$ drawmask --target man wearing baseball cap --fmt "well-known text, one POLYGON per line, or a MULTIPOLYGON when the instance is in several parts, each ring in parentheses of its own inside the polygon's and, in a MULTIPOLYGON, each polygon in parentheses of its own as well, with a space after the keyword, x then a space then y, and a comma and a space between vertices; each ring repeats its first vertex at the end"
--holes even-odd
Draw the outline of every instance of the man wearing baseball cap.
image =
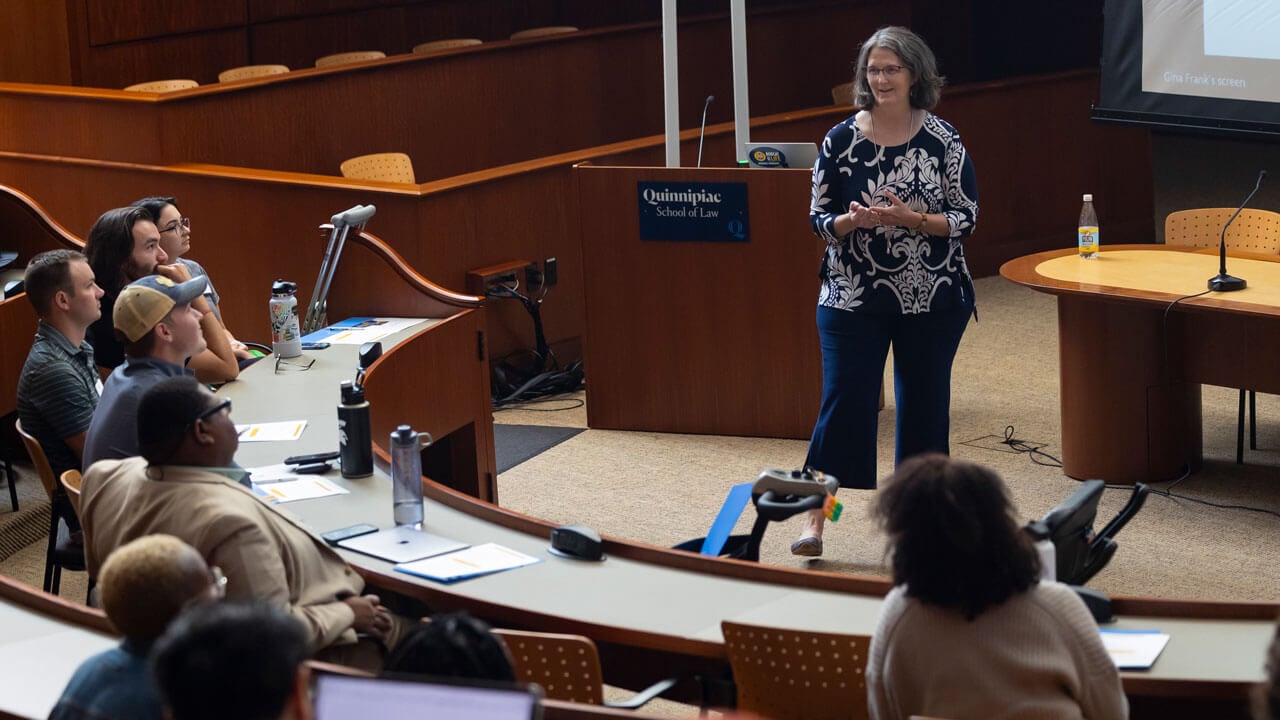
POLYGON ((202 312, 191 306, 192 301, 201 297, 207 283, 201 278, 178 283, 160 275, 148 275, 131 283, 122 289, 114 304, 113 323, 116 334, 124 344, 125 362, 114 369, 104 385, 103 393, 88 429, 83 460, 84 469, 99 459, 131 457, 139 454, 136 432, 136 413, 139 400, 145 391, 164 378, 192 374, 186 367, 187 359, 205 349, 206 343, 201 327, 202 312))

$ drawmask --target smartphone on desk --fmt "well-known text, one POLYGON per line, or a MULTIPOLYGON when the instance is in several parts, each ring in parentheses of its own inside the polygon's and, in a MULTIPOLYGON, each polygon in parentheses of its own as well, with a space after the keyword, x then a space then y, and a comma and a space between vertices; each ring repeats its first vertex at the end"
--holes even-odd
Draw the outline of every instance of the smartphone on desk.
POLYGON ((330 343, 326 342, 304 342, 300 345, 302 350, 322 350, 330 347, 330 343))
POLYGON ((331 546, 335 546, 342 541, 348 539, 378 532, 379 528, 371 524, 366 523, 362 523, 343 528, 332 530, 321 534, 321 538, 331 546))

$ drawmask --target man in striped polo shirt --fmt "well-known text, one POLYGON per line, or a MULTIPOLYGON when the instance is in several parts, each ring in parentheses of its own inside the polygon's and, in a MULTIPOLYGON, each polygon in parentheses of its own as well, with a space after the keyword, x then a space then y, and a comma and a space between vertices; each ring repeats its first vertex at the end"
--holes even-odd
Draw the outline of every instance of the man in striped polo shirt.
MULTIPOLYGON (((24 275, 26 294, 40 318, 32 347, 25 362, 17 388, 18 413, 24 429, 40 443, 56 476, 70 469, 80 469, 86 435, 102 386, 95 364, 92 346, 85 338, 88 327, 101 315, 100 302, 104 291, 96 284, 94 273, 83 254, 70 249, 58 249, 39 254, 30 261, 24 275)), ((74 513, 58 505, 72 530, 79 530, 74 513)))
POLYGON ((23 368, 17 388, 18 410, 24 429, 40 442, 56 475, 70 469, 79 469, 87 429, 98 400, 101 384, 95 365, 92 345, 84 339, 88 328, 101 314, 100 301, 104 291, 96 284, 94 273, 83 255, 75 250, 59 249, 42 253, 33 258, 26 269, 24 279, 27 296, 40 318, 33 344, 23 368))

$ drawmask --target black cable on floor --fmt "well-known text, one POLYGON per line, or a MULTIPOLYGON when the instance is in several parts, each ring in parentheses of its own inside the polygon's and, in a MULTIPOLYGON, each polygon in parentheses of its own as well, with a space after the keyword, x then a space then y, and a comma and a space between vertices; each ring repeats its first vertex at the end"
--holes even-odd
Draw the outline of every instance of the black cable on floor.
POLYGON ((494 408, 495 412, 510 410, 520 410, 540 412, 560 412, 579 408, 584 406, 584 401, 579 398, 565 398, 552 396, 520 402, 513 402, 494 408), (548 408, 537 408, 529 406, 540 404, 552 403, 565 402, 571 403, 562 407, 548 408))
POLYGON ((1029 444, 1014 437, 1015 428, 1011 425, 1007 425, 1004 431, 1004 438, 1001 442, 1007 446, 1014 452, 1027 455, 1033 463, 1041 466, 1062 468, 1062 462, 1054 456, 1041 450, 1036 446, 1029 444))

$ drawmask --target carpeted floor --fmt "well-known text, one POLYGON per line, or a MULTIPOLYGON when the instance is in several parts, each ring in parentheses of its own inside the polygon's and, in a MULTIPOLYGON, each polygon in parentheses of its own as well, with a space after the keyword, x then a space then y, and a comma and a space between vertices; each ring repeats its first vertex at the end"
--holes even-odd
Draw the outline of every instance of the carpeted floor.
POLYGON ((537 425, 494 425, 494 441, 497 472, 502 473, 580 433, 584 428, 561 427, 537 425))
MULTIPOLYGON (((1136 518, 1120 533, 1118 555, 1089 585, 1114 595, 1280 602, 1280 516, 1280 396, 1258 395, 1259 450, 1246 452, 1246 465, 1234 464, 1236 390, 1204 386, 1205 468, 1174 487, 1174 493, 1222 505, 1247 506, 1261 511, 1220 507, 1153 495, 1136 518)), ((755 478, 764 468, 794 468, 804 463, 805 441, 588 430, 499 476, 502 505, 556 522, 586 524, 605 534, 667 547, 705 534, 730 485, 755 478)), ((1061 449, 1055 299, 994 277, 977 281, 980 321, 970 324, 958 353, 953 378, 951 454, 993 467, 1005 478, 1024 518, 1039 517, 1071 493, 1079 483, 1001 444, 1009 427, 1013 436, 1055 456, 1061 449)), ((824 558, 814 562, 791 556, 787 548, 800 529, 798 518, 768 530, 761 562, 784 566, 886 576, 884 538, 869 517, 870 491, 844 491, 845 517, 826 532, 824 558)), ((543 403, 534 411, 507 410, 496 414, 496 422, 585 427, 586 414, 578 396, 561 400, 562 412, 545 412, 557 403, 543 403)), ((881 417, 879 463, 882 476, 891 472, 893 451, 893 392, 881 417)), ((1127 491, 1107 490, 1098 513, 1100 524, 1111 518, 1127 500, 1127 491)), ((736 532, 746 532, 751 518, 743 517, 736 532)))

